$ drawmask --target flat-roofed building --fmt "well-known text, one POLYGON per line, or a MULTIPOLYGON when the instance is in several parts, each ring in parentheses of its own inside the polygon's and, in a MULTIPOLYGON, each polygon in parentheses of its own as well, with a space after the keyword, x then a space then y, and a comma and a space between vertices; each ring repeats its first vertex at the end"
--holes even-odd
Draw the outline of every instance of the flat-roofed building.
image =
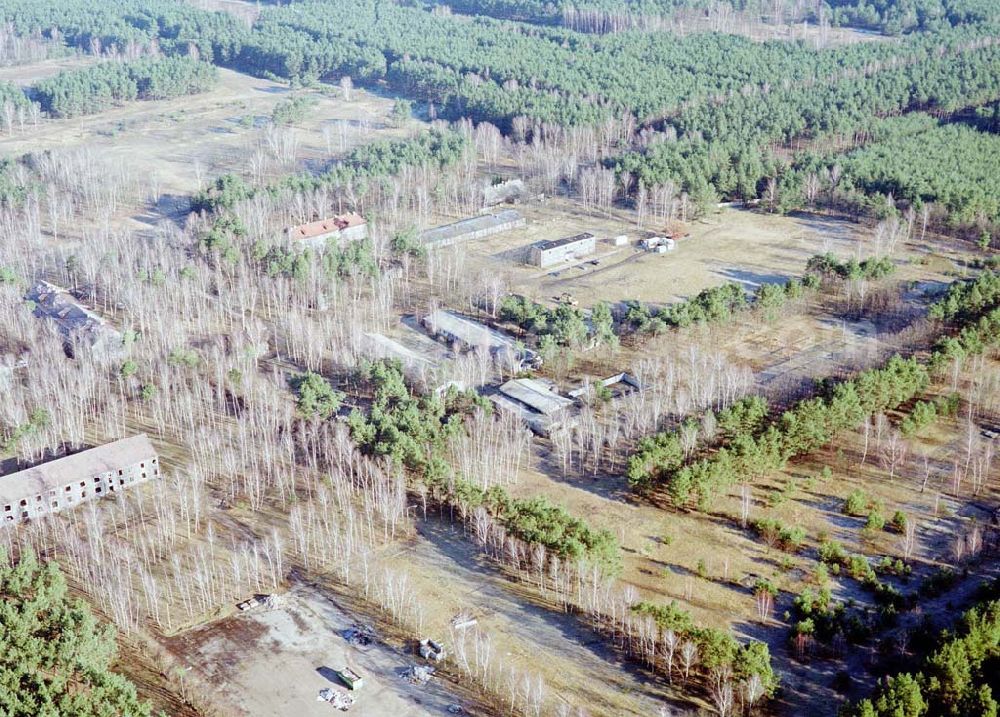
POLYGON ((66 342, 72 346, 81 343, 98 353, 114 355, 123 351, 123 335, 105 319, 88 308, 66 290, 41 279, 33 285, 24 298, 34 303, 33 312, 35 316, 53 321, 66 342))
POLYGON ((385 358, 399 360, 405 367, 428 368, 438 367, 452 357, 448 349, 404 321, 399 324, 393 334, 365 333, 362 349, 365 354, 374 358, 385 358))
POLYGON ((422 323, 431 334, 467 350, 485 349, 492 355, 496 357, 508 356, 513 357, 521 368, 537 367, 540 363, 540 357, 534 352, 520 345, 513 337, 495 330, 478 322, 448 311, 438 310, 424 317, 422 323))
POLYGON ((556 240, 538 242, 531 247, 530 257, 531 263, 541 268, 545 268, 593 254, 596 249, 596 239, 594 235, 589 233, 582 233, 577 235, 556 240))
POLYGON ((503 211, 477 216, 424 231, 419 236, 420 242, 429 249, 439 248, 508 231, 525 226, 526 222, 523 216, 515 210, 503 210, 503 211))
POLYGON ((367 238, 368 234, 367 223, 363 217, 355 213, 347 213, 287 228, 285 232, 286 236, 294 245, 318 249, 323 249, 329 240, 346 241, 352 241, 367 238))
POLYGON ((0 476, 0 513, 5 523, 37 518, 71 508, 81 503, 124 490, 160 476, 158 454, 145 434, 139 434, 34 466, 5 476, 0 476))
POLYGON ((515 413, 526 423, 531 430, 540 435, 548 435, 554 427, 568 423, 571 419, 571 410, 574 405, 574 401, 555 392, 550 384, 534 379, 521 378, 509 380, 498 388, 499 392, 490 398, 499 409, 515 413))

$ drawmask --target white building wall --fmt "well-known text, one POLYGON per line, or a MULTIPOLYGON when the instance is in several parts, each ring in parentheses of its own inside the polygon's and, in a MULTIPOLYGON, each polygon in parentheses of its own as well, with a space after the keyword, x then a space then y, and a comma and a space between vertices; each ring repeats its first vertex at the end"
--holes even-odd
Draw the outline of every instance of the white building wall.
POLYGON ((4 522, 11 522, 37 518, 71 508, 88 501, 121 491, 154 478, 158 478, 160 474, 158 457, 152 456, 140 462, 117 470, 89 476, 82 476, 77 480, 54 489, 48 489, 44 494, 36 493, 25 495, 19 500, 0 506, 0 511, 4 522))

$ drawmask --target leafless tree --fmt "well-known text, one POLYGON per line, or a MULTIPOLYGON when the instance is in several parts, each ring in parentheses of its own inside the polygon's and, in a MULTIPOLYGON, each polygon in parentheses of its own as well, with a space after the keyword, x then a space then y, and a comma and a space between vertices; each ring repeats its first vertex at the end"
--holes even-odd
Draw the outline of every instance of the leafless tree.
POLYGON ((681 661, 684 671, 684 679, 689 681, 691 668, 696 664, 698 657, 698 652, 697 645, 691 640, 686 640, 682 643, 680 653, 681 661))

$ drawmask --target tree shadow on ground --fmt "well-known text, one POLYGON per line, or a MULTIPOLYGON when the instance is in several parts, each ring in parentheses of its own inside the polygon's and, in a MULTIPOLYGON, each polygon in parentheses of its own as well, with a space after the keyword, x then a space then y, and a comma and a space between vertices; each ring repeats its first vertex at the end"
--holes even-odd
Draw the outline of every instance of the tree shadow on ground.
POLYGON ((591 470, 581 471, 575 466, 564 473, 562 463, 551 449, 551 444, 547 441, 536 453, 539 464, 538 469, 553 480, 588 492, 610 501, 636 505, 640 501, 628 486, 627 479, 621 473, 612 473, 603 468, 595 474, 591 470))
MULTIPOLYGON (((478 586, 467 595, 477 594, 493 613, 503 615, 510 624, 517 625, 530 636, 540 657, 547 652, 561 655, 577 664, 586 666, 594 676, 593 682, 579 689, 577 695, 593 714, 612 714, 613 705, 605 696, 610 688, 640 695, 654 704, 672 701, 658 677, 636 665, 611 643, 610 639, 594 631, 584 617, 546 600, 534 588, 523 582, 480 552, 463 534, 461 528, 435 516, 418 521, 418 532, 434 549, 436 554, 447 560, 446 570, 461 577, 463 571, 468 572, 467 581, 478 586), (628 677, 617 682, 614 675, 628 677)), ((677 701, 674 707, 688 707, 687 702, 677 701)))

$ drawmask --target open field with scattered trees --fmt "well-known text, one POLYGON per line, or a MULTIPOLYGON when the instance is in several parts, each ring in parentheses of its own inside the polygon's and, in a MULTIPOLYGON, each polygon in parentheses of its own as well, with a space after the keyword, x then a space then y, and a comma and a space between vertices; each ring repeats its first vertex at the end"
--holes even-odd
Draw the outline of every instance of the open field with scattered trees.
POLYGON ((0 500, 1 713, 231 717, 330 712, 318 698, 351 694, 358 714, 635 715, 925 717, 996 712, 1000 397, 1000 218, 996 185, 1000 109, 1000 14, 986 0, 838 0, 824 4, 747 0, 424 1, 0 0, 0 477, 6 487, 84 459, 82 451, 145 432, 157 455, 153 479, 94 497, 80 475, 83 505, 59 507, 55 493, 0 500), (548 264, 543 255, 575 243, 587 246, 548 264), (367 683, 348 691, 349 666, 367 683))

